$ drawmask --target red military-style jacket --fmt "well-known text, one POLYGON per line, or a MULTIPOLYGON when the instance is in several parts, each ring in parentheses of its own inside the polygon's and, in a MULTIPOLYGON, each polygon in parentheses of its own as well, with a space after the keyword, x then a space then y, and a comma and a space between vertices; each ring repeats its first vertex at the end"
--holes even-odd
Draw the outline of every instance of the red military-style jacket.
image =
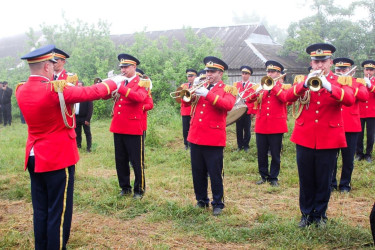
POLYGON ((360 118, 360 113, 359 106, 361 102, 365 102, 368 100, 369 94, 365 85, 366 85, 363 79, 359 79, 353 78, 348 76, 348 77, 352 82, 352 87, 354 94, 355 99, 355 103, 351 106, 347 107, 348 106, 342 106, 342 113, 344 124, 344 128, 345 132, 360 132, 362 131, 360 118))
POLYGON ((287 91, 283 88, 285 88, 278 80, 274 87, 270 90, 262 90, 257 94, 252 94, 247 102, 251 102, 253 103, 258 100, 258 97, 261 98, 258 105, 257 114, 256 113, 255 131, 256 133, 265 134, 272 134, 283 133, 288 132, 287 121, 286 103, 286 99, 287 91))
POLYGON ((143 119, 144 114, 143 110, 143 106, 148 93, 147 92, 146 87, 141 84, 145 81, 141 81, 139 76, 135 76, 125 87, 124 82, 123 82, 118 90, 119 97, 114 106, 113 112, 113 116, 110 128, 110 132, 121 134, 139 135, 143 135, 144 128, 143 119))
POLYGON ((227 112, 231 110, 235 103, 237 93, 232 86, 226 86, 221 80, 209 91, 206 97, 200 97, 194 110, 191 119, 189 132, 187 140, 192 143, 200 145, 215 146, 226 146, 226 122, 227 112))
POLYGON ((154 106, 153 100, 151 94, 151 89, 150 91, 149 89, 148 94, 143 105, 143 130, 146 131, 147 129, 147 111, 152 110, 154 106))
MULTIPOLYGON (((19 85, 16 91, 16 97, 18 104, 28 126, 28 136, 26 145, 25 164, 25 170, 26 168, 31 149, 34 148, 35 162, 35 172, 47 172, 62 169, 77 163, 79 158, 76 142, 76 134, 74 128, 67 128, 64 123, 61 113, 58 94, 54 90, 54 86, 46 77, 40 76, 30 76, 27 82, 19 85)), ((115 82, 111 81, 107 81, 100 84, 87 87, 65 86, 63 93, 66 105, 99 99, 109 95, 117 87, 115 82)))
POLYGON ((68 76, 68 75, 65 69, 63 69, 63 70, 60 74, 56 80, 66 80, 68 76))
MULTIPOLYGON (((244 87, 242 81, 241 81, 233 83, 235 84, 232 85, 237 88, 239 94, 241 93, 243 99, 246 99, 249 95, 251 92, 250 88, 255 84, 248 81, 246 82, 244 87), (246 89, 247 89, 245 92, 243 91, 246 89)), ((256 109, 254 106, 254 102, 245 102, 245 103, 247 106, 247 114, 256 114, 256 109)))
MULTIPOLYGON (((314 149, 329 149, 347 147, 341 111, 341 105, 350 106, 354 104, 354 96, 352 88, 349 86, 338 83, 338 77, 331 72, 326 77, 333 87, 331 93, 324 88, 323 88, 316 92, 310 91, 310 100, 309 104, 304 106, 300 116, 296 119, 294 129, 290 140, 295 143, 302 146, 314 149)), ((306 77, 299 83, 295 84, 292 88, 287 91, 287 101, 292 102, 296 101, 299 97, 304 96, 308 89, 304 87, 306 77)))
MULTIPOLYGON (((183 101, 183 98, 181 98, 181 106, 180 110, 181 116, 190 116, 191 114, 191 102, 192 101, 188 102, 183 101)), ((184 83, 179 87, 182 87, 184 89, 188 89, 192 87, 192 86, 188 84, 190 83, 184 83)))
POLYGON ((375 117, 375 77, 372 77, 370 81, 371 81, 371 84, 370 88, 367 88, 369 95, 368 100, 364 102, 360 102, 359 104, 360 114, 360 118, 368 118, 375 117))

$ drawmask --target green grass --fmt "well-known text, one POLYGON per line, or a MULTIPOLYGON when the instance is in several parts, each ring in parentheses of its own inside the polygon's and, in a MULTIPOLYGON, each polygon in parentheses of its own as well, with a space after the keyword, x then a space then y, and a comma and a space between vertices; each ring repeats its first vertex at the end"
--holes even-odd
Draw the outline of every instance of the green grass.
MULTIPOLYGON (((227 146, 224 152, 224 162, 225 176, 224 183, 226 207, 221 217, 212 217, 212 209, 199 209, 194 207, 195 203, 191 172, 189 152, 184 150, 183 146, 181 118, 175 108, 166 104, 159 104, 149 114, 149 124, 146 140, 146 194, 142 200, 136 201, 129 197, 120 197, 114 161, 113 136, 109 131, 110 119, 92 121, 93 147, 92 153, 85 153, 85 138, 80 153, 80 160, 76 167, 73 226, 68 247, 72 249, 123 248, 154 248, 159 249, 182 248, 197 248, 306 249, 353 249, 371 247, 372 238, 368 218, 375 196, 374 182, 375 172, 374 166, 363 161, 355 163, 353 178, 353 190, 349 195, 343 195, 336 192, 332 194, 328 210, 329 221, 325 230, 314 227, 300 230, 297 226, 300 216, 298 201, 298 177, 295 159, 295 145, 289 141, 294 121, 290 118, 288 124, 290 131, 284 136, 281 160, 280 187, 276 188, 266 185, 258 186, 254 184, 259 178, 254 133, 251 138, 250 153, 236 152, 235 124, 227 128, 227 146)), ((0 240, 0 249, 29 249, 33 247, 32 209, 30 195, 30 183, 28 173, 23 170, 24 148, 27 135, 26 126, 15 120, 12 127, 0 128, 0 240)), ((339 165, 338 173, 342 172, 339 165)))

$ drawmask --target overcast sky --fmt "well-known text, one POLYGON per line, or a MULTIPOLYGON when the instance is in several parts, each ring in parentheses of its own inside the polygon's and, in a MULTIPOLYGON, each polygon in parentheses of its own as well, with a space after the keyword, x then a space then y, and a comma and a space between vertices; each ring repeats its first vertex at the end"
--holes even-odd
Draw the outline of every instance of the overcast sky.
MULTIPOLYGON (((0 20, 1 24, 0 33, 0 38, 25 33, 31 27, 35 30, 39 30, 42 23, 50 25, 55 24, 62 24, 62 15, 64 11, 66 18, 74 20, 79 19, 88 23, 96 23, 100 19, 108 21, 111 25, 111 34, 126 34, 143 31, 149 31, 175 29, 186 27, 198 28, 205 27, 233 25, 233 15, 241 16, 247 14, 255 13, 267 20, 269 25, 274 25, 286 29, 292 21, 297 21, 312 14, 307 5, 311 1, 301 0, 290 0, 286 1, 274 0, 232 0, 226 1, 220 0, 216 1, 198 0, 181 1, 175 0, 136 0, 132 1, 126 0, 83 1, 77 0, 48 1, 44 0, 24 0, 20 1, 14 0, 3 4, 0 20)), ((340 0, 346 2, 350 0, 340 0)))

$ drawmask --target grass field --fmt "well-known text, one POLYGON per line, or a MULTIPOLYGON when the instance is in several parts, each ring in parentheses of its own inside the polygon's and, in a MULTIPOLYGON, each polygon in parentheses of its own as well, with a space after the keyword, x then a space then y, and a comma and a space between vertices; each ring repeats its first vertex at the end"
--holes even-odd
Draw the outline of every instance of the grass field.
MULTIPOLYGON (((254 183, 259 179, 256 156, 255 137, 252 133, 250 152, 236 152, 235 124, 227 128, 227 146, 224 153, 224 164, 225 174, 224 185, 226 206, 221 216, 217 217, 212 216, 212 209, 203 210, 196 208, 192 181, 189 152, 184 150, 182 136, 182 128, 180 116, 172 106, 160 104, 149 112, 149 127, 146 140, 146 194, 142 200, 134 200, 130 197, 120 197, 114 160, 113 136, 109 131, 110 119, 92 121, 93 147, 92 153, 85 153, 85 138, 76 170, 74 201, 74 210, 71 234, 68 245, 69 249, 142 249, 146 248, 167 249, 276 249, 346 249, 373 248, 369 222, 369 214, 374 202, 375 192, 375 169, 373 165, 363 161, 356 162, 352 182, 352 192, 348 194, 332 193, 327 213, 329 220, 326 228, 322 229, 313 226, 306 229, 297 228, 300 217, 298 198, 299 193, 297 169, 295 158, 295 145, 288 140, 293 127, 293 119, 289 120, 289 133, 284 136, 279 188, 267 184, 258 186, 254 183)), ((0 127, 0 249, 33 249, 32 209, 28 171, 23 171, 24 149, 27 133, 27 127, 16 119, 11 127, 0 127)), ((340 165, 337 173, 341 173, 340 165)))

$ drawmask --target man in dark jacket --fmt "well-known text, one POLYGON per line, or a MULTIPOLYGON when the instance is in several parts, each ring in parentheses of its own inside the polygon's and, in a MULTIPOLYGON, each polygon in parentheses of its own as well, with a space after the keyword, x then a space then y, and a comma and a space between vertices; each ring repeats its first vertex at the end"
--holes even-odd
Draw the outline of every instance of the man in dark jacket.
MULTIPOLYGON (((86 137, 87 147, 87 152, 91 152, 92 139, 90 127, 90 121, 92 116, 93 108, 93 102, 91 101, 87 101, 89 102, 84 102, 75 104, 76 110, 75 115, 76 113, 76 126, 75 130, 77 135, 76 142, 77 140, 77 147, 81 149, 82 135, 82 126, 86 137)), ((84 83, 79 81, 77 85, 81 87, 84 86, 84 83)))
POLYGON ((8 87, 8 84, 5 80, 2 85, 3 85, 0 92, 0 103, 3 115, 3 118, 4 126, 9 125, 10 127, 12 118, 11 113, 11 103, 12 89, 8 87))

